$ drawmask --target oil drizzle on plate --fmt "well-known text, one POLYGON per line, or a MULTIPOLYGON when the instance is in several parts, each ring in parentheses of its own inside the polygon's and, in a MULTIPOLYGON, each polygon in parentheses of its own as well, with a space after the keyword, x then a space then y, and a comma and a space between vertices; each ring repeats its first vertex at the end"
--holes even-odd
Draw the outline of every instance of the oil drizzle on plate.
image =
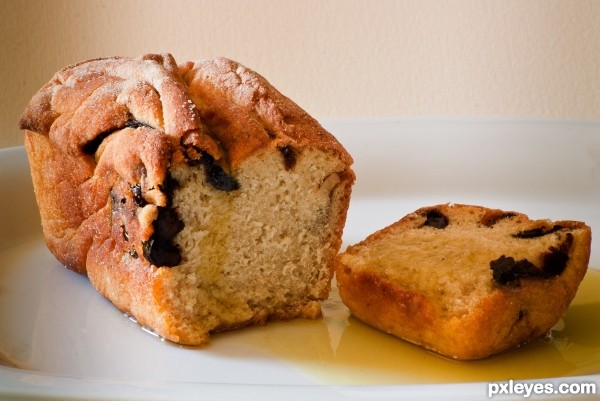
POLYGON ((235 342, 243 342, 319 383, 339 385, 352 384, 372 385, 393 384, 411 384, 517 380, 582 375, 600 372, 600 271, 590 269, 563 319, 552 330, 551 336, 483 360, 463 362, 447 359, 372 328, 352 317, 339 299, 335 287, 330 299, 323 304, 324 318, 316 321, 296 320, 290 322, 272 323, 267 326, 223 334, 214 338, 217 342, 234 340, 230 336, 236 336, 235 342))

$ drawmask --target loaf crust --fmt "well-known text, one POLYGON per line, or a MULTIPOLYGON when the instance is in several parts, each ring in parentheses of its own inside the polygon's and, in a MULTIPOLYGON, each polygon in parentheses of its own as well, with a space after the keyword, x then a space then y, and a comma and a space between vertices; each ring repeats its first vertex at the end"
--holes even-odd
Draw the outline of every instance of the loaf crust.
POLYGON ((336 276, 341 298, 355 317, 376 328, 451 358, 465 360, 480 359, 518 346, 547 334, 567 310, 587 269, 590 251, 591 229, 582 222, 568 221, 531 220, 524 214, 468 205, 447 204, 422 208, 350 247, 336 258, 336 276))
MULTIPOLYGON (((47 246, 59 261, 71 270, 88 275, 95 288, 123 311, 167 339, 184 344, 205 344, 212 332, 265 322, 271 319, 320 316, 320 300, 327 297, 333 272, 332 260, 339 249, 354 176, 350 166, 353 160, 338 141, 292 101, 282 95, 257 73, 233 61, 222 58, 196 63, 189 62, 178 66, 172 56, 151 54, 137 58, 115 57, 87 61, 63 68, 32 99, 20 120, 20 127, 25 130, 25 141, 47 246), (247 196, 252 180, 239 182, 249 168, 259 169, 263 160, 282 160, 275 170, 298 180, 304 173, 293 170, 297 159, 300 166, 313 153, 328 161, 326 177, 315 183, 315 191, 327 189, 323 202, 327 235, 321 237, 323 250, 318 250, 318 271, 305 274, 319 275, 298 294, 288 300, 270 304, 261 297, 261 306, 248 306, 252 299, 245 299, 243 314, 225 319, 198 317, 198 307, 192 291, 204 284, 191 284, 194 274, 185 254, 179 258, 168 252, 185 245, 167 245, 166 258, 153 259, 153 244, 186 240, 180 232, 188 216, 175 216, 168 212, 190 206, 176 204, 178 191, 184 191, 188 182, 229 203, 237 196, 247 196), (171 233, 167 241, 155 236, 163 229, 171 233), (206 178, 188 178, 200 176, 198 171, 204 171, 206 178)), ((215 242, 209 250, 222 253, 222 245, 215 242)), ((219 231, 219 227, 202 225, 203 229, 219 231)), ((280 267, 264 266, 266 270, 280 267)))

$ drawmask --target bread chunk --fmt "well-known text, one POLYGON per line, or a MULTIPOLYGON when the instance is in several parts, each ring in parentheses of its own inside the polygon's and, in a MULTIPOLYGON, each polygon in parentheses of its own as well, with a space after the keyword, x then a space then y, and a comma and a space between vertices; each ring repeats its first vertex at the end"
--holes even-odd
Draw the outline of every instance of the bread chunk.
POLYGON ((341 298, 355 317, 378 329, 446 356, 463 360, 480 359, 518 346, 546 335, 567 310, 587 270, 590 253, 591 229, 582 222, 568 221, 531 220, 524 214, 468 205, 444 204, 419 209, 346 250, 336 258, 336 278, 341 298))
POLYGON ((208 343, 210 333, 256 324, 263 324, 272 319, 315 318, 321 315, 320 301, 328 297, 333 271, 333 260, 338 251, 354 178, 351 157, 329 132, 257 73, 226 58, 179 64, 168 54, 131 58, 119 57, 91 60, 63 68, 34 96, 21 119, 45 240, 51 252, 68 268, 87 275, 95 288, 123 311, 164 338, 181 344, 200 345, 208 343))

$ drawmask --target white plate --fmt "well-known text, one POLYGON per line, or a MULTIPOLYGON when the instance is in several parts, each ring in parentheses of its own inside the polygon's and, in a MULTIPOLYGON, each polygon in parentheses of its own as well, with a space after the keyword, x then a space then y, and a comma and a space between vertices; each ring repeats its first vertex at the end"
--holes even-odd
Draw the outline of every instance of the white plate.
MULTIPOLYGON (((24 148, 0 149, 0 351, 0 366, 0 377, 0 399, 56 399, 189 400, 305 400, 440 399, 474 400, 487 398, 488 382, 453 382, 451 371, 446 380, 415 379, 411 376, 387 376, 374 363, 365 360, 342 366, 334 357, 346 327, 358 324, 349 322, 347 311, 334 299, 325 305, 325 318, 315 322, 297 321, 278 323, 213 336, 210 346, 204 349, 180 347, 164 342, 139 328, 96 293, 87 280, 63 268, 44 247, 24 148)), ((357 179, 344 235, 345 245, 352 244, 419 207, 446 202, 478 204, 528 213, 530 217, 581 220, 600 230, 600 123, 568 121, 488 120, 377 120, 330 121, 324 125, 345 145, 354 158, 357 179)), ((569 377, 569 382, 595 382, 600 392, 600 371, 590 375, 569 377)), ((594 242, 590 266, 600 269, 600 251, 594 242)), ((411 352, 426 352, 394 339, 395 343, 411 352)), ((557 377, 543 378, 545 383, 559 383, 566 378, 557 377)), ((578 400, 589 399, 579 394, 578 400)))

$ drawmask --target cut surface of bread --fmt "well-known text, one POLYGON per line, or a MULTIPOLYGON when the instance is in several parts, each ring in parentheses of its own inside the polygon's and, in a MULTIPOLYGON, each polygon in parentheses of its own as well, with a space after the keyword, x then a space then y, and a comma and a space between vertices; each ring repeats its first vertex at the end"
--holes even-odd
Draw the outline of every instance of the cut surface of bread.
POLYGON ((582 222, 568 221, 531 220, 525 214, 469 205, 446 204, 421 208, 348 249, 336 258, 336 278, 342 300, 357 318, 379 329, 449 357, 459 359, 480 359, 515 347, 545 335, 567 310, 588 267, 592 230, 582 222))
POLYGON ((225 58, 178 65, 170 55, 147 55, 137 58, 111 58, 86 61, 61 70, 33 98, 21 120, 46 243, 58 260, 74 271, 88 275, 95 288, 119 308, 164 338, 183 344, 206 345, 211 333, 256 324, 263 324, 272 319, 313 318, 320 316, 320 301, 328 297, 333 271, 333 260, 338 251, 354 178, 351 158, 338 141, 303 110, 271 86, 260 74, 225 58))

